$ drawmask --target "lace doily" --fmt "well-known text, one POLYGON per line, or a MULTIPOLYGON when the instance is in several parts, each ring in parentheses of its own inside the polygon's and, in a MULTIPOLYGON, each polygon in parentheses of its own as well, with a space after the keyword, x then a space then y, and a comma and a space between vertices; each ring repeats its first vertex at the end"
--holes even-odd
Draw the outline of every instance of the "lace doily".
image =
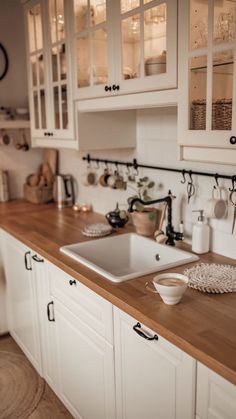
POLYGON ((202 263, 195 266, 184 271, 184 275, 188 276, 189 280, 188 286, 197 290, 208 293, 223 293, 236 292, 236 268, 230 265, 216 264, 210 264, 202 263))
POLYGON ((86 225, 82 231, 83 234, 88 237, 101 237, 109 235, 112 231, 112 227, 107 224, 102 223, 99 223, 95 224, 90 224, 86 225))

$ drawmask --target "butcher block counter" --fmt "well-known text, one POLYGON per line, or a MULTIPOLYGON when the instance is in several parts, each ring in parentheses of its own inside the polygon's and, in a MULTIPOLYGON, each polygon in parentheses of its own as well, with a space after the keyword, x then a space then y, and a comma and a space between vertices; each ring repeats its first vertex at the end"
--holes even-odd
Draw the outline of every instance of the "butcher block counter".
MULTIPOLYGON (((61 246, 78 242, 88 240, 80 231, 86 223, 104 222, 104 216, 94 213, 86 214, 74 211, 70 208, 59 210, 53 205, 42 205, 38 206, 19 200, 0 204, 0 227, 8 232, 51 262, 116 306, 129 314, 231 382, 236 385, 236 293, 219 295, 205 294, 191 289, 187 290, 182 300, 178 305, 172 306, 165 305, 158 295, 154 295, 145 289, 145 283, 153 278, 154 274, 149 275, 118 284, 113 283, 63 254, 58 250, 61 246)), ((209 253, 201 257, 202 262, 230 264, 236 266, 236 261, 213 253, 209 253)), ((120 234, 132 231, 132 226, 127 226, 112 234, 120 234)), ((174 269, 175 272, 181 272, 192 263, 174 269)), ((182 248, 189 250, 186 245, 181 244, 182 248)))

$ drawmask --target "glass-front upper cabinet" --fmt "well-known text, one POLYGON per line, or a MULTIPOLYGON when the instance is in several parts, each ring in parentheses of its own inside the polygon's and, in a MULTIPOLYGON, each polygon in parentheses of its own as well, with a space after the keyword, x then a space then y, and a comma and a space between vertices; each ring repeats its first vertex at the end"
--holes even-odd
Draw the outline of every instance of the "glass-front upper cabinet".
POLYGON ((94 96, 105 96, 111 94, 120 94, 124 93, 173 88, 177 86, 177 0, 115 0, 111 1, 99 0, 74 0, 74 16, 76 51, 76 62, 78 99, 94 96))
POLYGON ((108 9, 106 0, 74 0, 74 25, 76 58, 75 63, 77 76, 76 80, 79 98, 89 95, 96 96, 101 96, 106 90, 114 77, 114 71, 111 58, 112 46, 112 40, 111 33, 108 35, 108 9))
POLYGON ((74 127, 72 103, 72 91, 71 87, 72 83, 71 64, 71 48, 68 38, 67 30, 70 11, 71 1, 59 0, 40 0, 27 3, 25 13, 26 11, 29 64, 29 84, 31 116, 31 124, 33 141, 33 145, 40 146, 76 147, 76 142, 74 138, 74 127))
POLYGON ((119 40, 116 39, 118 52, 117 79, 118 84, 122 92, 133 91, 159 90, 177 87, 177 1, 170 0, 119 0, 119 40))
POLYGON ((45 73, 45 57, 42 22, 42 7, 41 2, 35 2, 27 11, 28 46, 29 62, 29 81, 31 113, 31 123, 32 133, 36 132, 40 135, 43 135, 49 128, 49 123, 47 116, 48 99, 46 86, 47 84, 45 73))
MULTIPOLYGON (((236 93, 234 60, 236 43, 235 38, 236 10, 236 3, 228 0, 192 0, 183 2, 181 15, 182 25, 180 44, 180 96, 179 119, 179 144, 194 147, 232 148, 236 148, 236 129, 235 106, 236 93), (181 44, 185 38, 185 45, 181 44)), ((215 161, 230 162, 229 152, 212 150, 212 159, 210 150, 205 154, 207 161, 215 161)), ((186 157, 191 153, 190 149, 184 148, 182 157, 186 157)), ((201 150, 195 150, 196 160, 201 159, 201 150)))

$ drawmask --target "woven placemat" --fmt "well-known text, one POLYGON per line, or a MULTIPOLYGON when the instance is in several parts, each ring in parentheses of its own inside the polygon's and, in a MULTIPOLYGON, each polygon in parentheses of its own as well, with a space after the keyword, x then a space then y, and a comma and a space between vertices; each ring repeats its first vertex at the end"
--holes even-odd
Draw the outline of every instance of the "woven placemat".
POLYGON ((108 235, 111 234, 112 230, 112 227, 107 224, 103 223, 98 223, 94 224, 90 224, 86 225, 82 231, 83 235, 93 238, 99 237, 103 237, 108 235))
POLYGON ((202 263, 195 266, 184 271, 184 275, 188 276, 189 280, 188 286, 202 292, 209 293, 223 293, 236 292, 236 268, 230 265, 216 264, 210 264, 202 263))

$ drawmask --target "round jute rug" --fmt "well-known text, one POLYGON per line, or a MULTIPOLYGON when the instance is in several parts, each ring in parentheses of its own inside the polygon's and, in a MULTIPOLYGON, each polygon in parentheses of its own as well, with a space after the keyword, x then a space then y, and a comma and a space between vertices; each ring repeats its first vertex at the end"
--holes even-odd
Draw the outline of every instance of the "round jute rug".
POLYGON ((45 382, 37 373, 26 358, 22 355, 0 350, 0 418, 9 419, 26 418, 35 410, 44 392, 45 382))

